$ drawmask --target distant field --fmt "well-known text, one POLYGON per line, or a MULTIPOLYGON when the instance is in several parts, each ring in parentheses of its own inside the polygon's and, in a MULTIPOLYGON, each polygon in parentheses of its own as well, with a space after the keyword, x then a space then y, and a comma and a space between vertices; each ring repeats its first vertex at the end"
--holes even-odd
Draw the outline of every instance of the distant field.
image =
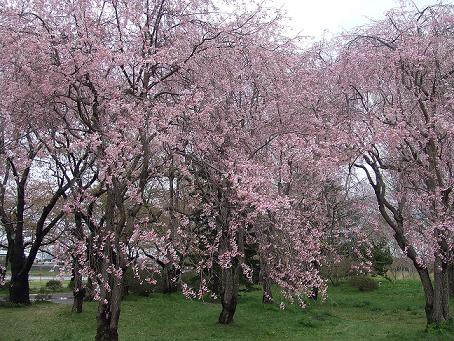
MULTIPOLYGON (((59 275, 59 271, 56 267, 55 270, 53 267, 38 265, 34 265, 36 266, 33 266, 29 273, 30 276, 38 276, 55 277, 59 275)), ((9 268, 6 274, 7 276, 11 274, 9 270, 9 268)))
MULTIPOLYGON (((30 293, 33 294, 37 294, 41 293, 42 290, 45 289, 45 286, 48 281, 49 280, 33 280, 29 282, 30 288, 30 293)), ((66 280, 62 282, 62 288, 57 292, 69 292, 72 290, 68 288, 69 281, 66 280)), ((0 297, 8 295, 8 291, 5 289, 0 289, 0 297)), ((1 337, 0 336, 0 341, 3 341, 1 337)))
MULTIPOLYGON (((344 283, 337 287, 331 287, 326 302, 314 304, 304 310, 291 306, 284 310, 280 310, 278 304, 267 306, 261 305, 261 291, 246 293, 242 291, 234 324, 230 326, 221 326, 216 323, 221 305, 187 300, 178 294, 172 295, 155 294, 148 298, 131 295, 123 302, 119 332, 121 341, 178 340, 372 340, 454 340, 454 329, 452 325, 444 329, 425 332, 424 306, 421 288, 417 280, 398 281, 393 284, 383 279, 378 290, 367 293, 360 292, 344 283)), ((0 341, 50 341, 71 340, 76 341, 93 340, 96 326, 95 313, 97 304, 92 302, 85 305, 85 312, 79 315, 72 314, 69 306, 45 303, 35 304, 29 307, 0 307, 0 341)))

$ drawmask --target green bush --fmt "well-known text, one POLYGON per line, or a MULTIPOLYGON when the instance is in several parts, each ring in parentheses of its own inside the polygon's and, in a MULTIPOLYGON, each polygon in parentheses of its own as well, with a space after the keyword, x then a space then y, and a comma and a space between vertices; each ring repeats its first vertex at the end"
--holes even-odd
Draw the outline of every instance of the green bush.
POLYGON ((56 280, 49 280, 44 287, 50 291, 58 291, 62 289, 62 283, 60 281, 56 280))
POLYGON ((393 260, 389 246, 384 242, 376 243, 373 244, 371 261, 375 274, 382 276, 386 276, 386 274, 390 268, 393 262, 393 260))
POLYGON ((356 288, 361 291, 365 292, 366 291, 372 291, 378 289, 378 285, 376 281, 373 279, 367 276, 355 276, 350 278, 349 283, 352 287, 356 288))

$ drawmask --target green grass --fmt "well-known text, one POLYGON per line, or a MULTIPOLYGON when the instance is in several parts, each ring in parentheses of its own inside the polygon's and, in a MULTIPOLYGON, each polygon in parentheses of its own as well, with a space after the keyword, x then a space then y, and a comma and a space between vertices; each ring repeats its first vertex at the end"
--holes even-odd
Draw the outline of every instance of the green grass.
MULTIPOLYGON (((325 302, 314 304, 303 310, 292 305, 280 311, 278 304, 267 306, 261 305, 261 291, 241 293, 234 324, 230 326, 222 326, 216 323, 220 308, 219 304, 187 300, 178 294, 170 295, 155 294, 148 298, 130 295, 122 304, 119 332, 121 341, 170 340, 365 340, 454 340, 454 327, 451 325, 444 329, 425 332, 424 304, 420 284, 415 281, 398 281, 393 284, 384 280, 377 291, 364 293, 350 287, 345 283, 338 287, 329 288, 329 296, 325 302)), ((0 340, 5 341, 46 340, 50 341, 71 340, 78 341, 93 340, 96 326, 96 303, 85 304, 84 313, 77 315, 70 312, 70 306, 45 303, 37 304, 27 307, 0 307, 0 340)))

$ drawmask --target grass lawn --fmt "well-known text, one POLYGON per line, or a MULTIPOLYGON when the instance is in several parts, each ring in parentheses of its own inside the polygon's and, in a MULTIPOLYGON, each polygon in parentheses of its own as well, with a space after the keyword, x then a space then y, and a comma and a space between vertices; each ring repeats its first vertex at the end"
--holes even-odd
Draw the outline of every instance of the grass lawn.
MULTIPOLYGON (((350 287, 345 283, 338 287, 331 287, 326 302, 314 304, 303 310, 293 306, 280 310, 278 304, 267 306, 261 305, 261 291, 241 293, 234 324, 230 326, 221 326, 216 323, 221 305, 187 300, 178 294, 170 295, 155 294, 148 298, 131 295, 123 302, 119 332, 121 341, 171 340, 366 340, 454 340, 454 327, 451 325, 444 329, 425 332, 424 306, 421 287, 416 280, 398 281, 393 284, 383 280, 379 289, 372 292, 364 293, 350 287)), ((70 312, 71 306, 46 303, 37 304, 27 307, 0 307, 0 341, 26 341, 30 340, 67 341, 94 340, 96 303, 86 303, 84 313, 77 315, 70 312)))

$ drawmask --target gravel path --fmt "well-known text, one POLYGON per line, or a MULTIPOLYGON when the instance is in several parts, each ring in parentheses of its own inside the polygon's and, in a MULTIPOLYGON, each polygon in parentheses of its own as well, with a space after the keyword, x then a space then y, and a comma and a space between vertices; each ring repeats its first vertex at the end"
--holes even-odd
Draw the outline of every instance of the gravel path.
MULTIPOLYGON (((36 300, 42 301, 46 301, 59 304, 72 305, 73 301, 73 294, 71 293, 54 293, 52 294, 30 294, 30 300, 33 302, 38 301, 36 300)), ((0 303, 2 302, 6 302, 7 298, 7 296, 0 296, 0 303)))

